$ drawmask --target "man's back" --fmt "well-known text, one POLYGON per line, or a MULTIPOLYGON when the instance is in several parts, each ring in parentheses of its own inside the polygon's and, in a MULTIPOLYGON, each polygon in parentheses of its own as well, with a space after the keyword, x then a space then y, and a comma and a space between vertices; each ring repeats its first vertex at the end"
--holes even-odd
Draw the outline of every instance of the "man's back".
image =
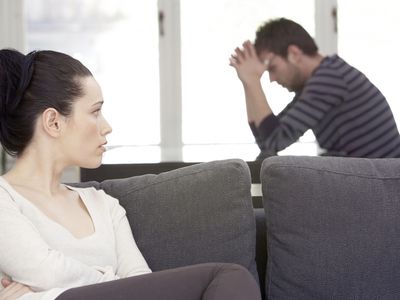
POLYGON ((310 79, 300 96, 300 102, 302 97, 310 97, 325 104, 336 104, 329 109, 322 120, 313 129, 320 146, 329 152, 338 153, 345 156, 362 157, 400 157, 400 136, 393 115, 385 98, 379 90, 370 82, 366 76, 336 55, 325 58, 310 79))

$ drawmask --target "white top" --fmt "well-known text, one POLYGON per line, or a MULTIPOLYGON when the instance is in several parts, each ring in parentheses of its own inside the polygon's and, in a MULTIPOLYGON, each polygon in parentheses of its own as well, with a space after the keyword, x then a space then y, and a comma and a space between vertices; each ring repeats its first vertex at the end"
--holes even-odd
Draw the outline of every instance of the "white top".
MULTIPOLYGON (((89 213, 96 231, 91 235, 83 238, 76 238, 65 228, 48 217, 33 204, 16 191, 4 178, 0 176, 0 278, 9 277, 14 281, 24 284, 32 288, 36 292, 23 295, 20 299, 27 300, 39 299, 43 300, 54 299, 65 290, 74 287, 102 282, 151 272, 134 239, 127 219, 125 210, 119 205, 118 200, 108 195, 104 191, 91 188, 77 188, 66 186, 72 190, 78 192, 89 213)), ((3 288, 0 283, 0 290, 3 288)))

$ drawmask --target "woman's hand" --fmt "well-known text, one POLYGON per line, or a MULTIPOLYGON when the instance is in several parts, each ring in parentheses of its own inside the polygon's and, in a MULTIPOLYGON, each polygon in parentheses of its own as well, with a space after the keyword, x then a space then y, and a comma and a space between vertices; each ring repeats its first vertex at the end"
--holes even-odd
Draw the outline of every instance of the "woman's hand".
POLYGON ((4 289, 0 291, 0 300, 14 300, 18 298, 27 293, 32 292, 32 290, 27 286, 17 282, 12 282, 11 280, 3 278, 1 281, 2 286, 3 285, 4 289))

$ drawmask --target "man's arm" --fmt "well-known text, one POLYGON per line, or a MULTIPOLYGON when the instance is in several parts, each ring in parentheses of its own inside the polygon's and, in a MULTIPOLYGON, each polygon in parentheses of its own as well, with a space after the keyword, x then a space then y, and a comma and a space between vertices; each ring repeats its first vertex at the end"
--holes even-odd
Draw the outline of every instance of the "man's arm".
POLYGON ((236 69, 237 74, 243 85, 245 94, 247 114, 249 123, 254 125, 258 128, 262 121, 267 117, 273 113, 268 103, 265 95, 262 89, 261 82, 260 80, 266 69, 265 65, 259 60, 253 45, 250 41, 243 42, 243 49, 237 48, 235 50, 235 54, 232 55, 230 59, 230 65, 236 69))

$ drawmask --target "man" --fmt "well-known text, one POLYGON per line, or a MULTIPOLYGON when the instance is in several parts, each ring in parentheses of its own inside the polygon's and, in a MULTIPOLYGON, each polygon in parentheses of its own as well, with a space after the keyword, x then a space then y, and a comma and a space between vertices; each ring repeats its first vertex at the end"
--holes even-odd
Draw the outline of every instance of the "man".
POLYGON ((380 158, 389 157, 400 157, 400 136, 390 108, 384 96, 368 79, 364 74, 348 64, 337 55, 325 57, 318 53, 318 48, 311 36, 299 24, 287 19, 281 18, 267 22, 257 30, 254 46, 250 41, 243 42, 243 48, 236 48, 230 59, 230 65, 235 68, 244 88, 248 120, 257 143, 263 153, 276 153, 298 140, 307 129, 312 129, 321 148, 326 151, 325 155, 380 158), (294 98, 280 114, 274 115, 263 92, 260 80, 265 70, 269 72, 270 82, 275 81, 282 86, 295 93, 294 98))

